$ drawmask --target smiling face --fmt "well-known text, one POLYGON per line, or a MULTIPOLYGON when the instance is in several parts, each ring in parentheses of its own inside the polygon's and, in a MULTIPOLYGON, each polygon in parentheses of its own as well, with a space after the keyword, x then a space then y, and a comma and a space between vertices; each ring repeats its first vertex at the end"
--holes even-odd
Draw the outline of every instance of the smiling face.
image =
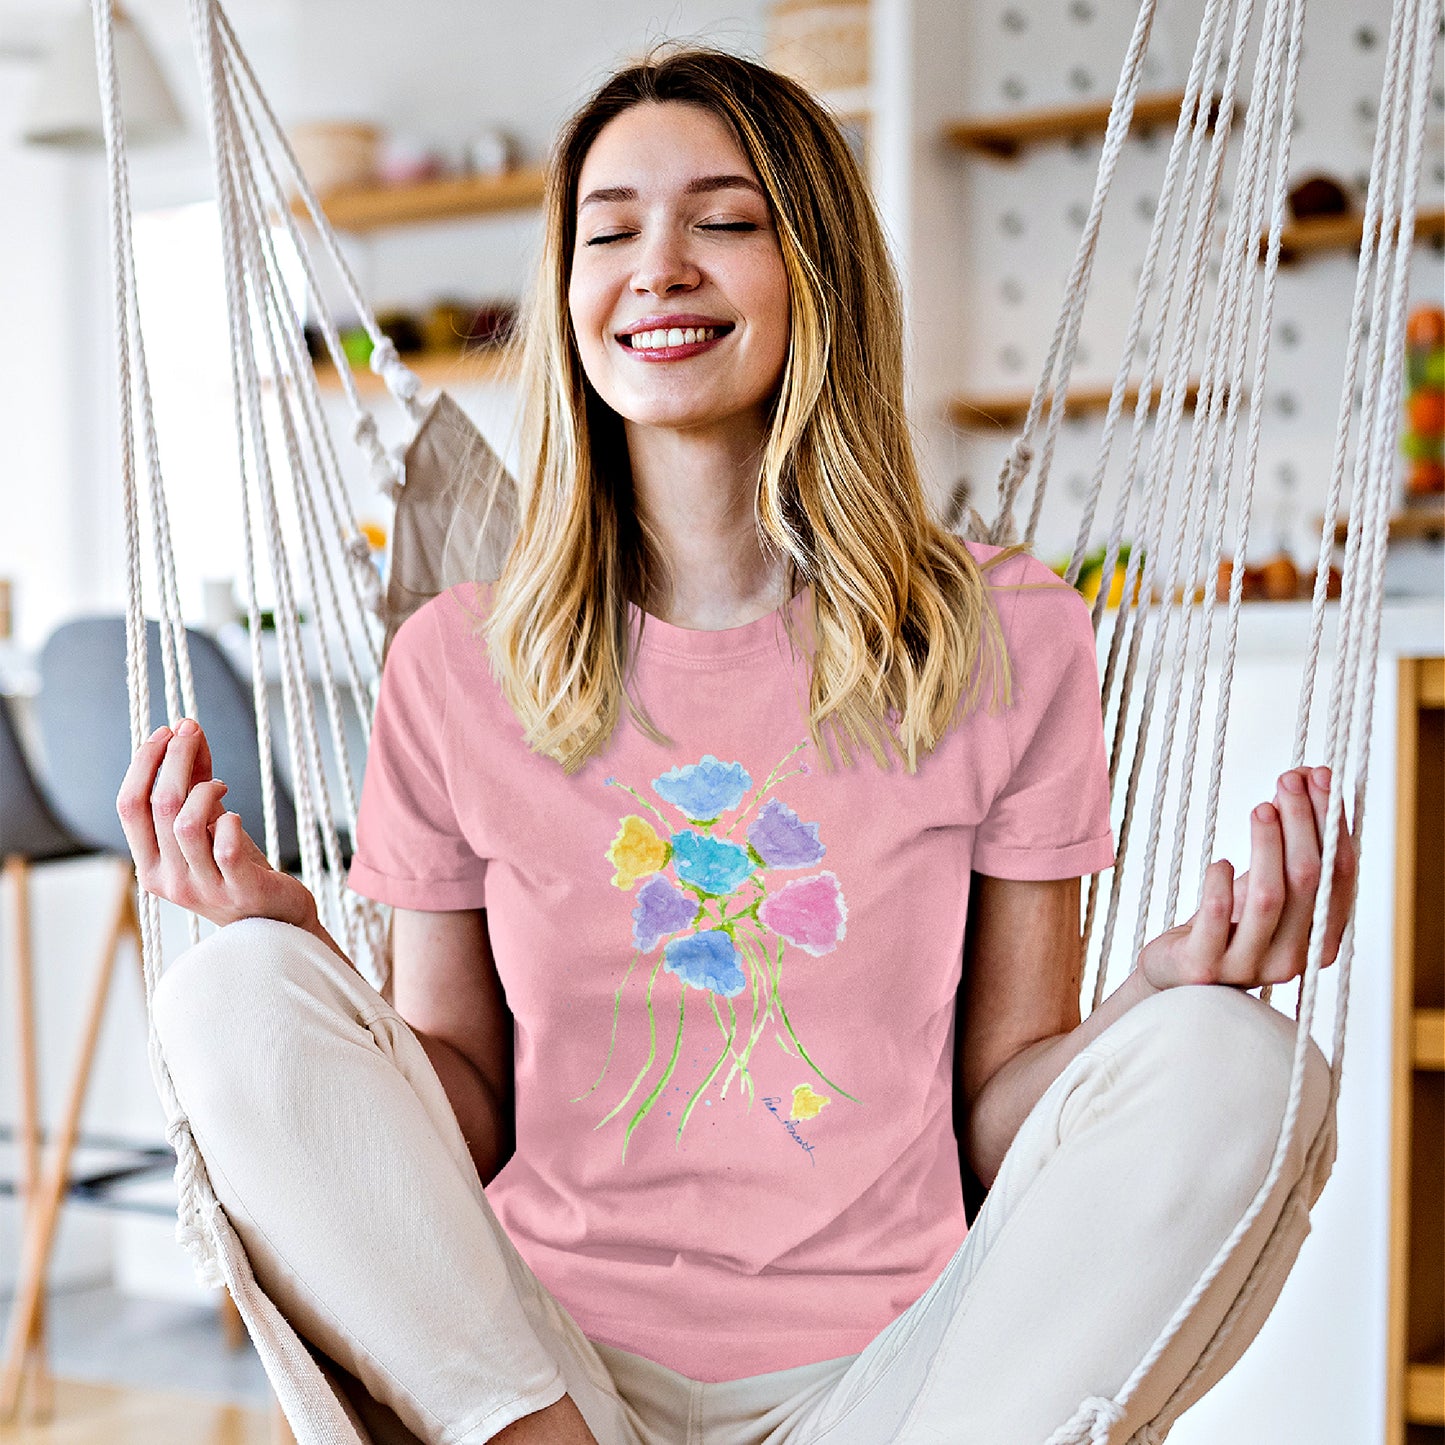
POLYGON ((768 405, 778 385, 788 351, 790 306, 785 266, 770 211, 755 172, 724 121, 703 106, 680 102, 635 104, 605 124, 588 151, 580 172, 576 231, 568 298, 571 320, 584 371, 602 400, 630 425, 692 431, 738 426, 764 435, 768 405))

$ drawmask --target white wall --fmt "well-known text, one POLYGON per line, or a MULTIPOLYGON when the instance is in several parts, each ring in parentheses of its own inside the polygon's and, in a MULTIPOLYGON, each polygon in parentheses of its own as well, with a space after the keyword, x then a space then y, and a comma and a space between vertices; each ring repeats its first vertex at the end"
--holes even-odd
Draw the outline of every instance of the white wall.
MULTIPOLYGON (((1013 434, 957 434, 944 421, 945 402, 958 391, 1032 391, 1046 356, 1096 176, 1097 147, 1040 146, 1006 163, 964 155, 940 143, 942 121, 1112 96, 1136 7, 1089 0, 919 1, 907 6, 914 31, 912 108, 914 173, 906 220, 897 227, 915 298, 916 411, 939 496, 965 475, 984 516, 993 516, 997 473, 1013 434)), ((1250 560, 1271 555, 1282 541, 1313 565, 1328 480, 1355 266, 1351 253, 1325 254, 1279 276, 1250 560)), ((1307 20, 1290 176, 1324 172, 1364 189, 1383 64, 1389 0, 1363 0, 1360 4, 1311 7, 1307 20)), ((1171 125, 1130 140, 1121 157, 1101 237, 1073 381, 1112 383, 1172 139, 1171 125)), ((1037 545, 1041 556, 1068 555, 1099 432, 1098 418, 1065 423, 1037 545)), ((1145 62, 1144 93, 1183 88, 1202 8, 1197 0, 1162 0, 1145 62)), ((1445 98, 1445 58, 1437 48, 1435 94, 1419 205, 1439 208, 1445 195, 1445 164, 1440 141, 1445 98)), ((1441 251, 1427 245, 1418 250, 1411 279, 1414 302, 1441 301, 1441 251)), ((1103 541, 1117 488, 1126 426, 1118 439, 1094 540, 1103 541)), ((1226 198, 1243 119, 1233 137, 1226 198)), ((1026 522, 1031 482, 1017 515, 1026 522)))

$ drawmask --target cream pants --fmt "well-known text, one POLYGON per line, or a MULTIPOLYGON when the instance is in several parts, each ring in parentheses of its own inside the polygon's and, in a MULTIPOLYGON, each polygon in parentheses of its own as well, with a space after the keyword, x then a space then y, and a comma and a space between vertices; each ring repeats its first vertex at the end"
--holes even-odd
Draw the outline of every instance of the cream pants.
MULTIPOLYGON (((932 1285, 859 1353, 730 1382, 698 1382, 638 1355, 590 1340, 530 1270, 493 1214, 444 1091, 419 1042, 394 1008, 318 940, 287 923, 248 918, 216 931, 174 960, 155 991, 156 1019, 170 1069, 219 1200, 246 1249, 258 1282, 292 1323, 375 1445, 475 1445, 569 1392, 601 1445, 1040 1445, 1089 1398, 1115 1395, 1242 1216, 1265 1176, 1285 1109, 1295 1023, 1244 991, 1213 985, 1174 988, 1138 1004, 1072 1059, 1025 1119, 972 1228, 932 1285)), ((1264 1244, 1327 1108, 1328 1063, 1311 1042, 1296 1141, 1267 1207, 1106 1436, 1111 1445, 1163 1439, 1153 1421, 1194 1364, 1264 1244)), ((1293 1210, 1283 1247, 1230 1337, 1189 1392, 1191 1402, 1222 1376, 1264 1322, 1309 1227, 1306 1210, 1293 1210)), ((1312 1204, 1334 1159, 1332 1138, 1307 1192, 1312 1204)))

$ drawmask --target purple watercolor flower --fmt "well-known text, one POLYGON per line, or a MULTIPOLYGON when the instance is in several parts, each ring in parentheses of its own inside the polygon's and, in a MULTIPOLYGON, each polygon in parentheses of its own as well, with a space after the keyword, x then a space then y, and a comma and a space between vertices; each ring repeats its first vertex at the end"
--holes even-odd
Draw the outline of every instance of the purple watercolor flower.
POLYGON ((771 799, 762 808, 747 830, 748 841, 769 868, 793 868, 810 866, 820 861, 827 850, 818 840, 819 823, 801 823, 797 813, 780 799, 771 799))
POLYGON ((746 979, 739 965, 737 949, 731 937, 723 930, 708 930, 672 940, 664 948, 665 968, 691 987, 710 990, 725 997, 733 997, 746 987, 746 979))
POLYGON ((815 956, 831 952, 845 935, 847 910, 838 880, 830 870, 817 875, 791 881, 761 904, 757 916, 762 923, 789 942, 815 956))
POLYGON ((677 932, 691 924, 697 912, 697 900, 682 893, 660 875, 653 875, 638 891, 636 903, 632 911, 634 946, 644 953, 652 952, 664 936, 677 932))

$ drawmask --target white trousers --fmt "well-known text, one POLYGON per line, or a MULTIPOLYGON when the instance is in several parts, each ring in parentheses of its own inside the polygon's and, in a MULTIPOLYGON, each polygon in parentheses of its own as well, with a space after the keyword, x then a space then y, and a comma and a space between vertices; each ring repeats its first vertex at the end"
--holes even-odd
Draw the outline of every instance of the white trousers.
MULTIPOLYGON (((476 1445, 569 1392, 602 1445, 1041 1445, 1089 1399, 1115 1396, 1239 1221, 1266 1175, 1286 1104, 1295 1022, 1242 990, 1210 985, 1168 989, 1131 1009, 1072 1059, 1025 1119, 972 1228, 934 1283, 859 1353, 734 1381, 698 1382, 643 1357, 590 1340, 526 1265, 489 1206, 448 1099, 419 1041, 393 1007, 317 939, 286 923, 249 918, 214 932, 171 963, 155 992, 156 1019, 170 1070, 216 1192, 263 1288, 302 1336, 375 1445, 476 1445)), ((1160 1411, 1199 1358, 1275 1225, 1328 1105, 1328 1062, 1311 1041, 1295 1144, 1267 1204, 1184 1328, 1154 1363, 1121 1417, 1096 1438, 1117 1445, 1162 1440, 1160 1411)), ((1234 1363, 1267 1317, 1309 1227, 1306 1209, 1285 1217, 1270 1265, 1230 1337, 1188 1392, 1196 1400, 1234 1363)), ((1312 1204, 1334 1160, 1333 1133, 1305 1193, 1312 1204)))

